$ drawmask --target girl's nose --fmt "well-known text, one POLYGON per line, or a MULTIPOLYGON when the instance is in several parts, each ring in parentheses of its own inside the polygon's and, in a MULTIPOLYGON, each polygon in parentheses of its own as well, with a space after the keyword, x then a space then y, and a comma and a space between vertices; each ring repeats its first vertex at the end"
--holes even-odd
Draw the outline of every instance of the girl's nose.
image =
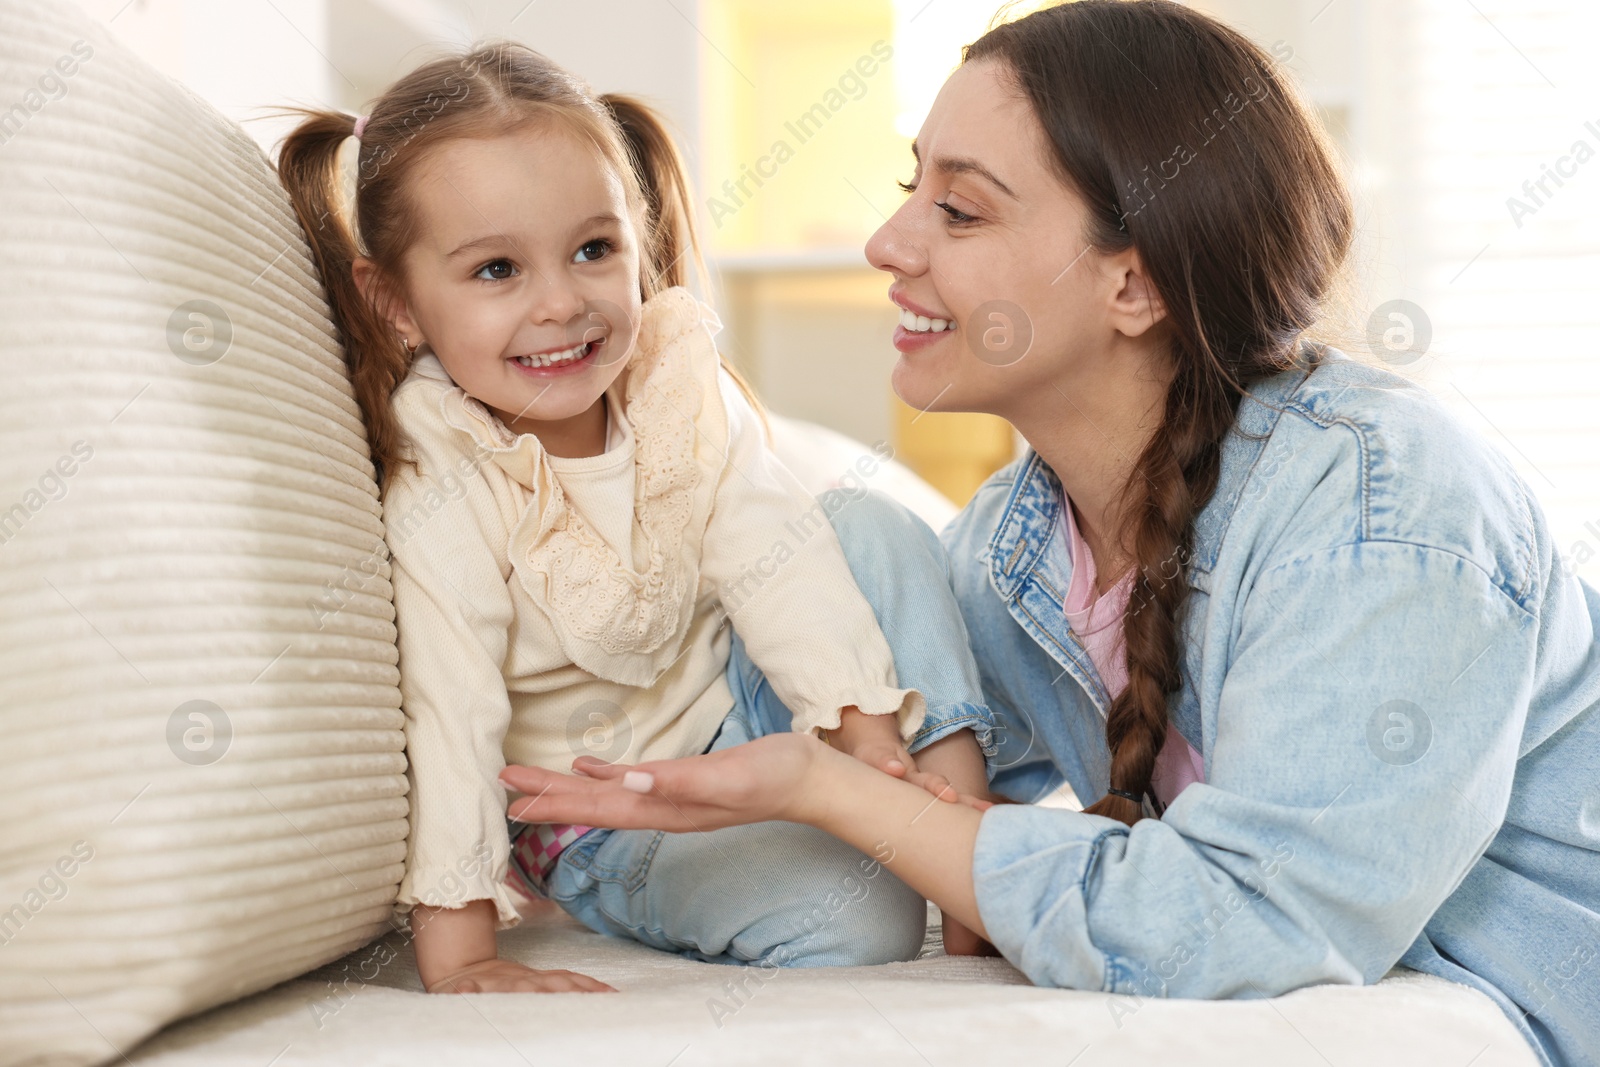
POLYGON ((905 210, 903 206, 875 232, 865 246, 866 258, 873 267, 901 277, 914 277, 923 274, 928 267, 925 249, 906 223, 905 210))
POLYGON ((585 306, 584 297, 570 285, 560 280, 547 277, 542 283, 532 287, 532 304, 528 313, 531 322, 536 325, 563 324, 571 322, 585 306))

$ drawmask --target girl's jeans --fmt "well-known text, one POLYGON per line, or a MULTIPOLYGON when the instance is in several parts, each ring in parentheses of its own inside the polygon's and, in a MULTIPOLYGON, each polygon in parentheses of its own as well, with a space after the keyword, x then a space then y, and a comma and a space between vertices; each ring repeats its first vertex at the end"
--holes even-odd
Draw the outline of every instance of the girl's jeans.
MULTIPOLYGON (((863 965, 914 959, 925 941, 926 907, 921 897, 868 855, 811 826, 776 821, 691 833, 596 829, 565 849, 549 877, 546 890, 567 912, 594 930, 708 962, 789 966, 863 965)), ((964 624, 949 584, 946 557, 934 533, 907 509, 878 492, 834 490, 821 496, 855 578, 891 645, 900 687, 919 689, 929 707, 925 722, 907 747, 913 752, 963 728, 971 728, 987 756, 992 754, 992 716, 984 703, 964 624)), ((720 749, 790 728, 791 717, 734 635, 727 677, 736 702, 707 751, 720 749)), ((512 837, 525 826, 511 822, 512 837)))

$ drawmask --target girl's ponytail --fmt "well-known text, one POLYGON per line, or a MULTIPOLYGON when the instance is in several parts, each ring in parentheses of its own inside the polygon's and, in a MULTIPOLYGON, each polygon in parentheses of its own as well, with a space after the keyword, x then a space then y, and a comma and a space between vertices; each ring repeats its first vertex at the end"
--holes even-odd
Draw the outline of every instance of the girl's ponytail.
POLYGON ((643 235, 646 248, 645 271, 648 277, 647 296, 659 290, 701 280, 701 251, 694 223, 692 202, 681 155, 659 116, 641 100, 621 94, 605 94, 599 98, 617 123, 629 153, 648 208, 648 232, 643 235))
MULTIPOLYGON (((644 266, 646 297, 663 289, 705 280, 702 254, 694 222, 693 202, 681 155, 660 117, 645 102, 620 94, 605 94, 599 98, 619 126, 647 206, 644 266)), ((759 415, 770 437, 765 408, 745 378, 724 356, 721 364, 759 415)))
POLYGON ((279 150, 278 172, 306 234, 327 295, 331 315, 343 346, 355 396, 362 410, 378 485, 384 486, 401 446, 402 434, 389 400, 409 370, 409 359, 391 325, 356 285, 352 268, 360 253, 343 194, 339 153, 347 138, 354 134, 356 118, 340 112, 289 107, 288 112, 306 116, 287 137, 279 150))

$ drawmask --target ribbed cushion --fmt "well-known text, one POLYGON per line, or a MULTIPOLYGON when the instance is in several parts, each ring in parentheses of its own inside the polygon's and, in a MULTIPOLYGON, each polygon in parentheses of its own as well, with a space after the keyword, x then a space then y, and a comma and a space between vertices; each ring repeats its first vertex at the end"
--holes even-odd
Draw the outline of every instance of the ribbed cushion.
POLYGON ((0 1063, 87 1064, 112 1061, 167 1021, 299 975, 382 933, 402 872, 407 806, 393 613, 377 495, 360 420, 304 238, 270 164, 242 129, 114 43, 95 21, 60 3, 0 0, 0 792, 0 1063))

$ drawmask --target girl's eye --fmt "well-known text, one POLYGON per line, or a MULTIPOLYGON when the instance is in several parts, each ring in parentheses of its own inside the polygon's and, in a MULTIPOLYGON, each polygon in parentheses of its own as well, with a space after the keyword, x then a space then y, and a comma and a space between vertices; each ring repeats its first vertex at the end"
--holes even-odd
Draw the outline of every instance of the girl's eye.
POLYGON ((914 193, 917 187, 914 182, 895 181, 895 184, 904 192, 908 195, 914 193))
POLYGON ((597 239, 588 242, 579 248, 574 257, 574 262, 592 262, 603 258, 613 250, 612 242, 606 239, 597 239))
POLYGON ((942 210, 948 215, 951 222, 956 223, 963 223, 973 221, 975 217, 962 212, 952 207, 948 203, 935 201, 935 205, 942 210))
POLYGON ((500 259, 486 264, 475 273, 474 277, 486 281, 496 281, 507 280, 512 274, 501 274, 484 277, 484 272, 491 271, 502 267, 514 271, 514 267, 508 260, 500 259))

